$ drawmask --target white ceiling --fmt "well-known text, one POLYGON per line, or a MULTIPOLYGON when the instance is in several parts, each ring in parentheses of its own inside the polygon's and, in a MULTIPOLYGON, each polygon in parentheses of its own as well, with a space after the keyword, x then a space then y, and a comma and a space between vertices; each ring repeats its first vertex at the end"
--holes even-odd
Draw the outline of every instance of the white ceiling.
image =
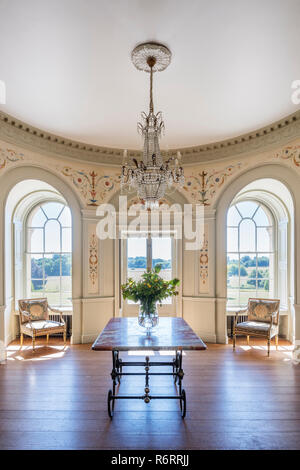
POLYGON ((6 83, 6 104, 0 105, 0 109, 34 126, 66 137, 99 145, 126 148, 140 148, 141 141, 136 131, 136 124, 141 111, 148 109, 148 74, 136 70, 130 61, 130 53, 138 43, 151 40, 165 43, 173 53, 172 63, 166 71, 154 75, 156 110, 163 110, 167 133, 162 142, 163 147, 171 148, 203 144, 236 136, 269 124, 299 109, 291 100, 291 82, 300 78, 300 0, 44 0, 0 0, 0 79, 6 83))

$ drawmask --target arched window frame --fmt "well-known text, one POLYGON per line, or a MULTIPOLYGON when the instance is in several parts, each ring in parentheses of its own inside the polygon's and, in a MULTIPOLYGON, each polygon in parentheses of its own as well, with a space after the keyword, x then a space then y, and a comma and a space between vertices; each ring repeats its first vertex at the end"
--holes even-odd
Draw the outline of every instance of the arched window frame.
MULTIPOLYGON (((30 259, 32 254, 40 254, 43 258, 48 255, 55 254, 61 256, 65 254, 72 256, 72 245, 70 251, 62 251, 62 230, 65 228, 72 230, 72 225, 63 227, 59 218, 65 208, 68 207, 67 203, 60 197, 42 197, 39 201, 29 206, 24 214, 23 221, 23 231, 24 235, 23 246, 23 268, 23 283, 22 281, 24 296, 29 298, 31 289, 29 289, 32 280, 31 275, 31 263, 30 259), (43 230, 43 250, 36 252, 31 250, 28 235, 29 230, 35 227, 29 225, 31 215, 32 217, 33 212, 41 208, 44 213, 42 206, 52 202, 64 205, 57 217, 48 217, 45 213, 46 220, 43 227, 44 228, 38 227, 43 230), (52 253, 45 251, 45 230, 46 224, 51 220, 55 220, 59 223, 60 237, 60 250, 52 253)), ((48 302, 55 307, 71 307, 72 287, 70 293, 70 302, 64 302, 62 299, 63 290, 62 285, 62 265, 60 260, 59 291, 59 302, 48 302)), ((47 297, 47 293, 45 291, 45 272, 43 266, 43 290, 39 297, 47 297)), ((71 278, 72 276, 72 267, 71 269, 71 278)))
MULTIPOLYGON (((240 202, 245 201, 252 201, 263 207, 264 210, 271 219, 272 220, 273 244, 272 250, 273 256, 273 283, 272 294, 270 291, 270 297, 280 298, 282 311, 288 310, 288 291, 287 287, 288 283, 288 255, 289 245, 288 241, 289 235, 289 218, 288 211, 281 200, 267 191, 257 190, 249 190, 241 193, 232 201, 230 207, 234 206, 240 202)), ((246 303, 240 303, 239 306, 244 307, 246 303)), ((233 307, 229 302, 227 307, 233 307)))

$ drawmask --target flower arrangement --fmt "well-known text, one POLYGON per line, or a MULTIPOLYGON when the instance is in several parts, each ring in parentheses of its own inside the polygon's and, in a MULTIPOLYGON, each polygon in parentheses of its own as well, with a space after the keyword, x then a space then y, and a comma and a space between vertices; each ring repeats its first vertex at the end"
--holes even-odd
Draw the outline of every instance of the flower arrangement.
POLYGON ((162 268, 160 264, 157 264, 153 269, 149 269, 142 275, 142 279, 139 281, 135 281, 131 278, 128 279, 126 283, 121 285, 122 294, 124 299, 132 300, 132 301, 140 303, 140 309, 146 314, 150 315, 155 312, 157 302, 161 304, 163 300, 169 297, 178 295, 178 291, 176 289, 179 284, 179 279, 175 278, 169 281, 165 281, 159 274, 162 268))

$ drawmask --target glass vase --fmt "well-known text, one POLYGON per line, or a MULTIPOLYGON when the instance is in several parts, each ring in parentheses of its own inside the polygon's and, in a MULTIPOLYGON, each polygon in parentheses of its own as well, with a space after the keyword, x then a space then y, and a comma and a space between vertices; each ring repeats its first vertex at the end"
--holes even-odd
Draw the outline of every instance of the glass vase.
POLYGON ((146 329, 148 334, 150 333, 152 329, 156 327, 159 321, 158 311, 157 304, 156 302, 149 303, 145 302, 140 304, 139 311, 138 322, 140 326, 146 329))

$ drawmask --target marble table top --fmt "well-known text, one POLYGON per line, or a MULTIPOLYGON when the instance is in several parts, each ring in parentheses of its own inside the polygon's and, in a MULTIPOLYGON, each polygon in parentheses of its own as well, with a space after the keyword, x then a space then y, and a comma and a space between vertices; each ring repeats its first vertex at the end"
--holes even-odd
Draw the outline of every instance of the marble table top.
POLYGON ((137 317, 129 317, 127 318, 112 318, 105 327, 93 344, 92 349, 101 351, 114 350, 122 351, 139 350, 172 350, 176 349, 181 350, 204 350, 207 348, 205 344, 182 318, 176 317, 160 317, 158 326, 148 336, 145 329, 139 326, 137 317))

